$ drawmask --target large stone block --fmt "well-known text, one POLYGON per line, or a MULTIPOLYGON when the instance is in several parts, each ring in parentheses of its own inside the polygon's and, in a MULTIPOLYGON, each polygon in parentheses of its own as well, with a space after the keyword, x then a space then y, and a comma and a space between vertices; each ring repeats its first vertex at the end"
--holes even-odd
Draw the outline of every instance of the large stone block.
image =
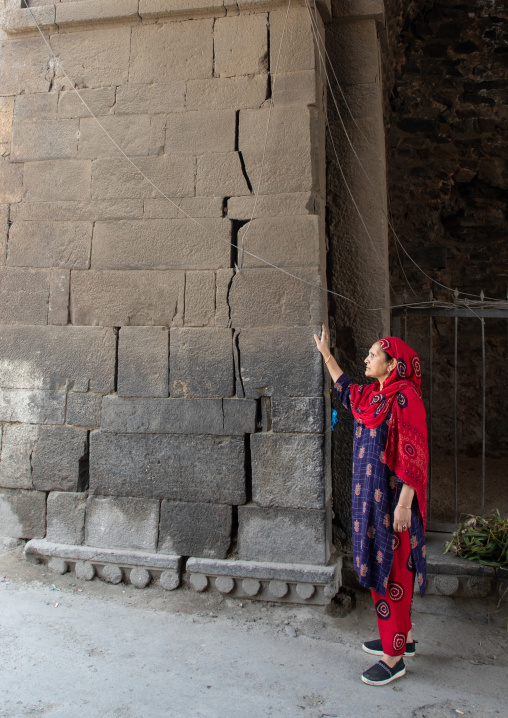
POLYGON ((120 330, 119 337, 118 366, 118 395, 128 397, 168 397, 169 334, 166 327, 144 327, 124 327, 120 330))
POLYGON ((19 95, 15 98, 14 115, 14 119, 17 124, 21 122, 28 122, 55 121, 57 118, 57 111, 59 98, 57 93, 40 93, 19 95))
POLYGON ((0 202, 7 204, 21 201, 23 194, 23 168, 18 165, 10 163, 8 159, 0 158, 0 202))
MULTIPOLYGON (((273 217, 253 219, 245 239, 245 250, 278 266, 293 267, 320 267, 321 251, 320 220, 317 215, 299 215, 291 217, 273 217)), ((244 260, 244 267, 254 266, 266 267, 266 263, 245 253, 244 260)), ((301 271, 293 269, 294 273, 308 281, 307 276, 303 276, 301 271)), ((293 280, 294 292, 299 291, 297 280, 293 280)), ((245 227, 239 231, 239 241, 241 241, 245 227)))
POLYGON ((255 432, 256 403, 252 400, 238 399, 134 399, 106 396, 103 401, 101 430, 109 432, 118 433, 150 433, 228 435, 241 435, 255 432))
POLYGON ((238 552, 240 560, 248 560, 291 563, 325 564, 329 558, 326 546, 326 512, 321 510, 261 508, 250 506, 239 506, 239 539, 238 552))
POLYGON ((324 442, 322 435, 283 435, 259 433, 251 436, 252 478, 253 500, 259 505, 266 507, 280 507, 314 509, 323 509, 325 505, 325 487, 324 442))
POLYGON ((268 64, 268 40, 267 17, 266 13, 232 16, 217 19, 214 26, 215 74, 220 77, 234 77, 240 75, 254 75, 266 71, 268 64))
POLYGON ((200 77, 211 77, 213 66, 213 18, 207 18, 185 22, 141 25, 132 29, 132 42, 129 81, 133 83, 167 82, 173 80, 187 80, 200 77), (145 51, 150 47, 150 52, 145 51))
POLYGON ((121 433, 144 433, 155 434, 161 433, 222 435, 228 433, 238 433, 224 431, 224 421, 222 399, 130 399, 111 396, 107 396, 103 398, 102 420, 101 429, 108 432, 121 433))
POLYGON ((320 100, 319 92, 321 91, 321 84, 318 75, 315 70, 304 70, 293 72, 284 72, 278 73, 272 82, 272 95, 274 106, 293 105, 297 104, 302 106, 317 105, 320 100))
POLYGON ((185 309, 184 322, 185 326, 208 326, 214 324, 215 314, 215 273, 207 271, 186 272, 185 297, 185 309))
MULTIPOLYGON (((160 192, 127 162, 123 159, 116 159, 98 159, 93 163, 92 174, 92 200, 118 199, 161 198, 160 192)), ((148 177, 150 181, 170 198, 190 196, 194 196, 195 170, 195 158, 190 155, 166 156, 158 157, 142 157, 136 158, 136 166, 148 177)))
POLYGON ((238 339, 239 346, 241 381, 246 397, 255 398, 262 396, 321 396, 323 392, 322 360, 316 349, 313 334, 319 327, 306 329, 277 327, 279 328, 257 328, 241 329, 238 339))
POLYGON ((90 271, 73 271, 71 289, 71 319, 73 324, 81 325, 120 326, 146 326, 151 325, 168 326, 182 324, 184 289, 184 272, 140 271, 90 271))
POLYGON ((59 26, 72 23, 81 23, 93 21, 107 21, 130 18, 134 20, 138 18, 138 0, 84 0, 86 1, 61 3, 56 5, 56 21, 59 26))
POLYGON ((194 436, 190 435, 116 434, 92 432, 91 437, 90 468, 90 491, 95 494, 161 498, 183 501, 229 504, 240 504, 245 502, 244 439, 239 437, 194 436))
POLYGON ((333 25, 336 40, 332 59, 338 82, 348 85, 365 85, 378 83, 380 70, 376 22, 372 19, 333 25), (362 47, 362 52, 358 52, 358 47, 362 47))
POLYGON ((51 391, 16 389, 0 389, 0 421, 7 422, 19 422, 33 424, 63 424, 65 420, 65 411, 66 395, 65 391, 51 391))
POLYGON ((270 65, 271 71, 284 73, 317 68, 314 36, 310 17, 306 7, 292 7, 286 22, 287 8, 283 6, 270 10, 270 65))
POLYGON ((161 507, 161 517, 159 535, 158 552, 167 554, 222 559, 226 557, 230 543, 232 524, 232 507, 225 505, 217 505, 206 503, 196 503, 163 501, 161 507))
POLYGON ((88 546, 95 546, 101 548, 125 548, 143 551, 155 551, 157 542, 159 518, 159 502, 155 500, 130 498, 92 496, 88 499, 86 509, 85 542, 88 546))
POLYGON ((255 196, 230 197, 227 204, 227 216, 231 219, 245 220, 250 219, 255 209, 255 217, 262 218, 277 216, 319 214, 319 203, 316 197, 307 191, 301 193, 258 195, 257 200, 255 196))
POLYGON ((0 486, 19 489, 33 489, 31 458, 32 449, 37 439, 39 426, 30 424, 7 424, 4 428, 2 439, 2 448, 0 466, 0 486))
POLYGON ((274 432, 289 433, 299 432, 308 433, 320 433, 324 431, 324 402, 322 397, 300 397, 296 398, 288 397, 273 397, 271 405, 272 409, 272 428, 274 432))
MULTIPOLYGON (((157 118, 139 114, 126 116, 120 115, 101 117, 101 124, 113 139, 129 157, 144 156, 156 153, 157 148, 164 145, 164 120, 160 126, 158 142, 156 136, 157 118)), ((77 154, 81 158, 91 158, 118 157, 118 149, 93 118, 89 117, 80 119, 80 136, 77 154)))
POLYGON ((33 488, 43 491, 53 490, 76 491, 79 487, 83 469, 81 461, 86 459, 87 447, 87 432, 72 427, 60 426, 20 425, 7 425, 3 438, 2 457, 0 464, 0 485, 12 488, 33 488))
POLYGON ((111 199, 102 201, 98 200, 89 202, 67 201, 30 202, 26 201, 11 206, 11 218, 12 222, 21 221, 48 221, 63 222, 68 221, 79 222, 84 221, 93 222, 104 220, 134 219, 143 217, 143 199, 135 200, 131 199, 125 200, 111 199))
POLYGON ((66 423, 77 426, 96 427, 100 426, 101 417, 102 395, 94 393, 83 393, 69 392, 67 400, 66 423))
POLYGON ((94 391, 106 393, 113 390, 115 359, 115 338, 113 330, 96 327, 61 327, 57 326, 45 327, 18 327, 0 326, 0 386, 7 388, 22 389, 62 389, 80 391, 94 391))
POLYGON ((25 197, 29 202, 42 202, 78 200, 82 201, 90 198, 91 172, 91 163, 87 160, 51 160, 47 161, 25 163, 23 173, 23 181, 25 197))
POLYGON ((0 48, 0 54, 2 58, 2 67, 8 69, 0 74, 0 96, 36 93, 45 93, 49 91, 51 73, 49 72, 50 60, 47 49, 39 37, 28 37, 21 39, 5 39, 0 48))
POLYGON ((168 115, 166 130, 166 151, 170 153, 180 152, 196 154, 201 154, 207 152, 224 152, 235 151, 236 115, 233 110, 209 110, 207 111, 191 111, 168 115))
MULTIPOLYGON (((235 275, 232 281, 229 296, 231 324, 236 329, 251 326, 313 326, 319 323, 321 316, 321 292, 319 288, 320 280, 318 270, 297 269, 299 277, 318 286, 313 287, 280 273, 274 269, 259 269, 245 269, 235 275)), ((245 244, 249 246, 249 233, 245 244)))
POLYGON ((243 171, 239 152, 204 154, 197 158, 196 191, 197 195, 210 195, 216 197, 221 197, 243 195, 250 195, 251 191, 243 171))
POLYGON ((0 526, 3 535, 15 538, 29 539, 34 538, 44 538, 46 529, 46 496, 45 492, 7 489, 1 489, 0 494, 0 526))
MULTIPOLYGON (((263 171, 260 189, 260 194, 272 194, 319 191, 319 158, 317 153, 311 146, 295 148, 290 147, 282 149, 276 148, 266 153, 263 163, 262 150, 248 150, 242 153, 245 164, 245 170, 252 187, 258 189, 260 172, 263 165, 263 171)), ((243 192, 237 194, 247 194, 243 192)))
POLYGON ((229 266, 231 253, 230 242, 230 230, 228 221, 221 219, 201 219, 198 224, 190 219, 159 220, 100 222, 95 225, 92 258, 92 268, 98 269, 212 269, 229 266))
POLYGON ((83 269, 89 268, 92 234, 92 224, 88 222, 13 222, 9 235, 9 252, 7 264, 11 266, 26 267, 65 267, 83 269))
POLYGON ((83 544, 84 537, 85 514, 87 499, 86 495, 82 493, 66 492, 52 492, 48 495, 47 506, 47 531, 46 536, 47 540, 55 543, 62 544, 79 545, 83 544))
POLYGON ((264 147, 265 139, 267 150, 284 147, 308 147, 316 141, 317 137, 316 111, 306 106, 297 107, 293 106, 277 107, 270 108, 250 109, 240 111, 239 128, 239 150, 244 151, 258 151, 264 147))
MULTIPOLYGON (((92 88, 108 86, 119 86, 127 83, 129 76, 129 63, 131 32, 130 27, 96 27, 92 32, 88 31, 56 34, 51 37, 51 42, 54 53, 59 57, 68 75, 78 87, 83 85, 88 88, 92 88)), ((58 86, 60 82, 68 87, 68 82, 61 75, 57 66, 54 84, 58 86)))
POLYGON ((50 270, 42 270, 23 269, 2 267, 0 271, 0 303, 2 307, 2 324, 11 324, 40 325, 47 324, 50 287, 50 270))
POLYGON ((36 440, 33 445, 31 460, 33 485, 36 489, 44 491, 76 491, 80 488, 80 484, 85 477, 83 475, 87 458, 88 443, 86 430, 63 426, 56 427, 39 426, 36 440))
POLYGON ((79 124, 78 120, 62 120, 50 122, 14 122, 11 156, 11 161, 19 162, 24 161, 49 160, 75 157, 77 153, 79 124))
POLYGON ((170 361, 170 396, 175 397, 231 397, 234 391, 233 353, 232 330, 224 328, 176 328, 171 330, 170 344, 171 348, 170 361))
POLYGON ((115 109, 115 114, 149 114, 170 113, 184 110, 186 94, 186 84, 184 80, 164 84, 160 82, 145 84, 129 84, 117 89, 115 109))
POLYGON ((251 76, 224 78, 201 79, 191 80, 187 82, 186 105, 187 110, 230 109, 239 109, 253 107, 260 107, 267 98, 268 90, 268 74, 258 74, 251 76))
POLYGON ((90 112, 80 98, 81 96, 86 104, 95 115, 102 116, 110 114, 116 108, 115 101, 115 87, 106 87, 94 89, 79 88, 79 95, 73 90, 61 91, 59 95, 57 112, 59 117, 64 118, 90 117, 90 112))

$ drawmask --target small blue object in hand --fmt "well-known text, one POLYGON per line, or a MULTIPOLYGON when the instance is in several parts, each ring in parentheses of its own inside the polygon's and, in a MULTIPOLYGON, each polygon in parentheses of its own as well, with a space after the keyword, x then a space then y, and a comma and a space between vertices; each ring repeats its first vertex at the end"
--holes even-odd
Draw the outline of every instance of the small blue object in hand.
POLYGON ((333 432, 334 427, 338 421, 338 415, 336 410, 334 409, 332 409, 331 414, 331 429, 333 432))

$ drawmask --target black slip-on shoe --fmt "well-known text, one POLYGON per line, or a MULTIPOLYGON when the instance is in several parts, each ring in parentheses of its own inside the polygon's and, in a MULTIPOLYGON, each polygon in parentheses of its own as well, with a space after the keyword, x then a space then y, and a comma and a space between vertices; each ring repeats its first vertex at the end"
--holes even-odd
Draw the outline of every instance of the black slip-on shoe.
MULTIPOLYGON (((378 639, 370 641, 366 641, 363 643, 362 648, 365 652, 374 655, 385 655, 382 646, 382 641, 378 639)), ((415 646, 418 641, 414 641, 406 644, 406 649, 403 655, 405 657, 414 657, 416 652, 415 646)))
POLYGON ((363 673, 361 680, 368 685, 380 686, 385 685, 398 678, 402 677, 406 671, 402 657, 392 669, 382 660, 379 661, 369 669, 363 673))

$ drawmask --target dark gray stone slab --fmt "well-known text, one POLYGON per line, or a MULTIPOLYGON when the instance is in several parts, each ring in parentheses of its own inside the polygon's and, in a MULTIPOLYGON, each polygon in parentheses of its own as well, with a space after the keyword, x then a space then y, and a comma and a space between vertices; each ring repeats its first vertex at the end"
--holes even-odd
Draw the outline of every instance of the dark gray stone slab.
POLYGON ((301 434, 281 435, 266 433, 259 433, 251 436, 252 482, 253 500, 258 504, 265 507, 275 506, 292 508, 321 509, 325 508, 325 487, 324 440, 322 435, 305 435, 301 434))
POLYGON ((231 328, 172 328, 170 336, 170 396, 175 397, 189 398, 194 397, 232 397, 234 389, 233 351, 232 340, 233 336, 231 328))
POLYGON ((52 492, 48 495, 47 506, 47 532, 46 536, 47 540, 56 543, 81 545, 84 540, 85 510, 86 509, 87 497, 85 493, 65 492, 52 492))
POLYGON ((102 422, 101 429, 108 432, 125 433, 163 433, 224 435, 222 403, 220 399, 132 399, 109 396, 103 398, 102 422))
POLYGON ((229 435, 238 435, 246 433, 254 433, 256 429, 256 401, 247 399, 223 399, 224 429, 224 434, 229 435))
POLYGON ((231 538, 232 516, 232 506, 201 503, 163 501, 161 507, 161 516, 158 548, 159 552, 168 554, 222 559, 226 557, 231 538))
POLYGON ((62 326, 0 326, 0 386, 4 388, 19 389, 31 389, 68 390, 106 392, 113 390, 116 346, 116 342, 113 330, 98 327, 62 326))
POLYGON ((282 397, 272 397, 272 428, 274 432, 294 433, 298 432, 309 433, 322 433, 324 430, 324 402, 322 397, 300 397, 296 398, 282 397))
POLYGON ((1 489, 0 494, 0 533, 5 536, 27 539, 44 537, 46 529, 46 493, 37 491, 6 489, 1 489))
POLYGON ((87 459, 87 430, 66 426, 58 427, 40 426, 37 438, 34 444, 31 458, 32 472, 32 477, 34 488, 45 491, 76 491, 79 487, 83 464, 87 459))
POLYGON ((238 340, 241 384, 247 398, 256 398, 260 396, 320 396, 323 392, 323 373, 321 356, 316 349, 313 333, 318 330, 318 326, 304 329, 296 328, 272 327, 242 329, 239 333, 238 340))
POLYGON ((238 437, 195 436, 191 435, 117 434, 92 432, 90 458, 90 491, 95 494, 163 498, 172 500, 206 502, 224 504, 241 504, 245 502, 244 440, 238 437))
POLYGON ((96 427, 100 426, 101 415, 102 395, 94 393, 80 393, 70 392, 67 398, 67 424, 78 426, 96 427))
POLYGON ((118 395, 128 397, 168 397, 169 334, 167 327, 147 327, 123 327, 119 334, 118 373, 118 395))
POLYGON ((261 508, 251 505, 239 507, 239 537, 238 552, 240 560, 250 560, 266 562, 325 564, 329 558, 326 539, 326 512, 322 510, 313 510, 274 508, 261 508))
POLYGON ((151 499, 144 499, 117 497, 92 496, 87 500, 85 534, 85 541, 87 545, 102 548, 119 548, 150 551, 156 551, 159 517, 159 502, 151 499))

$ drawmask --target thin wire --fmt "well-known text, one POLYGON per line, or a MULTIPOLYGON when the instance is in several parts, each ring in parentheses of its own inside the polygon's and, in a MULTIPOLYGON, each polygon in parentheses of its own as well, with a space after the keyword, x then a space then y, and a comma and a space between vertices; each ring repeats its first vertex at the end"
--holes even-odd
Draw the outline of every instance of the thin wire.
MULTIPOLYGON (((24 0, 26 8, 51 55, 60 68, 63 74, 78 97, 89 113, 104 133, 121 154, 140 176, 152 186, 157 192, 174 206, 185 216, 206 232, 210 234, 220 241, 234 247, 233 243, 219 236, 207 227, 191 216, 161 190, 127 155, 102 124, 83 98, 75 85, 66 72, 61 62, 54 52, 36 20, 30 7, 26 6, 26 0, 24 0)), ((315 282, 311 282, 288 271, 251 252, 245 250, 245 254, 297 281, 331 295, 336 296, 356 306, 366 312, 374 312, 405 307, 412 308, 434 306, 449 308, 455 306, 447 302, 427 301, 371 308, 363 306, 354 300, 337 292, 330 290, 315 282)), ((504 302, 508 307, 508 301, 504 302)))
MULTIPOLYGON (((409 254, 402 243, 384 208, 383 202, 377 192, 375 187, 370 179, 352 143, 348 133, 338 106, 328 74, 325 69, 329 89, 333 99, 339 119, 348 142, 362 171, 371 187, 380 207, 388 222, 388 224, 394 235, 396 241, 409 259, 422 274, 440 287, 455 293, 454 289, 436 280, 426 273, 409 254)), ((371 147, 372 145, 356 122, 349 107, 337 77, 324 43, 319 33, 315 33, 317 43, 321 42, 324 49, 336 81, 347 109, 352 118, 355 125, 371 147)), ((306 7, 313 27, 314 27, 314 22, 308 0, 305 0, 306 7)), ((465 296, 469 296, 479 298, 480 295, 464 292, 458 292, 465 296)), ((376 158, 380 159, 376 152, 376 158)), ((499 300, 491 298, 495 302, 499 300)))
POLYGON ((271 87, 270 101, 265 136, 262 158, 254 204, 251 216, 241 238, 241 248, 238 272, 243 268, 245 240, 246 236, 250 229, 255 213, 258 201, 262 181, 267 144, 268 135, 271 117, 272 109, 274 105, 274 96, 276 80, 278 71, 283 41, 286 29, 291 4, 291 0, 289 0, 280 41, 275 71, 273 78, 273 83, 271 87))

